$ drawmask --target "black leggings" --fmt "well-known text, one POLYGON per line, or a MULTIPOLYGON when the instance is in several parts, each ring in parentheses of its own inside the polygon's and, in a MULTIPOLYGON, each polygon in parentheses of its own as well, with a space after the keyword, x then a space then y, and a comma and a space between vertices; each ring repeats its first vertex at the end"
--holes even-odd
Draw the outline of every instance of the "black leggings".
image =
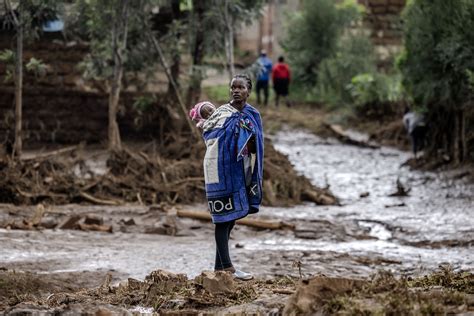
POLYGON ((231 231, 235 225, 235 221, 231 221, 227 222, 221 223, 216 223, 215 226, 216 253, 215 262, 215 270, 220 270, 232 267, 233 266, 229 255, 229 244, 228 246, 231 231))

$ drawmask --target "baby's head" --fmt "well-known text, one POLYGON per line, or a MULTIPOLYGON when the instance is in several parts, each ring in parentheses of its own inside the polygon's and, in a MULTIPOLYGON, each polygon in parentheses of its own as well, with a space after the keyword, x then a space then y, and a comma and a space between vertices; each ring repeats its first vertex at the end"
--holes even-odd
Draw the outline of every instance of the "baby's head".
POLYGON ((208 101, 203 101, 193 106, 189 113, 190 118, 194 121, 197 122, 198 128, 201 124, 202 126, 203 121, 209 118, 216 109, 214 105, 208 101))

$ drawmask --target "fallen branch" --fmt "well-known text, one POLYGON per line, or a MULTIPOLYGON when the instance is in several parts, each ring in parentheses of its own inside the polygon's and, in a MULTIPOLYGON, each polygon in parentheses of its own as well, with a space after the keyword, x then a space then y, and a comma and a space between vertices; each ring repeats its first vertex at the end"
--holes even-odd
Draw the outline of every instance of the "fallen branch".
POLYGON ((31 157, 20 159, 23 161, 28 161, 48 158, 54 156, 64 154, 78 149, 81 145, 73 145, 75 146, 71 146, 56 150, 48 152, 35 155, 31 157))
POLYGON ((295 290, 281 289, 273 289, 272 292, 278 294, 280 294, 291 295, 295 293, 295 290))
MULTIPOLYGON (((244 218, 237 221, 239 224, 251 227, 263 229, 269 229, 273 230, 284 229, 294 229, 294 225, 280 221, 270 221, 255 219, 244 218)), ((196 219, 206 221, 211 221, 211 216, 209 212, 198 211, 182 210, 177 210, 177 217, 182 217, 196 219)))
POLYGON ((340 141, 346 144, 362 147, 376 149, 380 148, 380 146, 373 144, 370 143, 365 141, 357 140, 348 135, 339 125, 335 125, 326 123, 324 123, 324 126, 330 130, 340 141))
POLYGON ((96 204, 107 205, 118 206, 116 205, 125 204, 121 201, 117 200, 106 200, 97 198, 90 195, 84 192, 80 192, 79 195, 83 198, 87 200, 96 204))

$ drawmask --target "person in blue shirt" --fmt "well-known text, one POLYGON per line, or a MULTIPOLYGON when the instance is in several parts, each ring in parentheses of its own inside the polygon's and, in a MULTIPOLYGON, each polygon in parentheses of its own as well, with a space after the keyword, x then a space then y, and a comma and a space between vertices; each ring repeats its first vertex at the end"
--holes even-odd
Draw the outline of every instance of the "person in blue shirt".
POLYGON ((272 70, 272 62, 267 56, 266 51, 262 50, 258 59, 256 60, 259 65, 259 70, 257 74, 256 83, 257 104, 261 104, 261 100, 260 96, 262 89, 264 96, 264 105, 267 105, 268 101, 269 91, 269 82, 272 70))

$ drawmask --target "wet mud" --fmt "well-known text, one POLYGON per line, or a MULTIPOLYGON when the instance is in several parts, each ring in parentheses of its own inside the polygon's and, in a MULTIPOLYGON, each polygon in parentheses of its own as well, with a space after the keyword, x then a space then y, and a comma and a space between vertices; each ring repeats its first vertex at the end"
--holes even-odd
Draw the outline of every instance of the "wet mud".
MULTIPOLYGON (((437 173, 414 171, 401 165, 411 157, 408 153, 384 147, 376 149, 345 145, 331 139, 323 139, 302 131, 287 130, 276 134, 272 139, 276 149, 287 155, 298 173, 307 177, 317 187, 328 188, 338 197, 340 206, 324 206, 307 203, 293 207, 264 207, 256 219, 283 220, 295 229, 264 230, 237 225, 231 239, 231 254, 234 265, 243 270, 252 272, 257 279, 241 301, 231 301, 223 305, 189 305, 189 300, 172 296, 167 310, 236 311, 284 312, 288 297, 297 298, 294 294, 300 278, 308 279, 315 275, 336 278, 367 280, 380 269, 392 271, 394 281, 404 276, 416 277, 439 270, 441 264, 461 273, 472 273, 474 265, 473 251, 474 229, 474 186, 460 178, 455 178, 437 173), (282 279, 291 280, 275 292, 264 283, 282 279), (396 196, 397 180, 408 190, 407 196, 396 196)), ((2 204, 0 208, 0 243, 2 247, 0 266, 7 275, 20 271, 51 280, 71 276, 64 283, 72 288, 62 293, 74 293, 78 287, 97 292, 109 274, 108 295, 118 292, 121 282, 130 278, 143 282, 152 271, 163 270, 187 276, 187 280, 193 280, 205 270, 212 270, 214 257, 213 225, 208 222, 176 217, 170 207, 163 204, 150 207, 136 204, 116 206, 97 206, 73 204, 45 207, 40 221, 32 224, 39 207, 2 204), (67 220, 79 217, 73 225, 67 226, 67 220), (99 230, 105 226, 111 230, 99 230)), ((78 302, 74 308, 98 309, 102 306, 113 313, 118 306, 88 291, 83 301, 73 296, 55 306, 44 303, 43 310, 61 310, 78 302)), ((120 301, 120 312, 150 312, 164 304, 137 299, 134 303, 120 301)), ((34 292, 35 304, 26 307, 27 298, 1 308, 35 308, 57 289, 45 286, 45 291, 34 292)), ((331 302, 323 300, 327 312, 350 307, 342 301, 331 302)), ((205 210, 205 204, 180 205, 176 210, 205 210)), ((469 297, 463 296, 458 307, 464 304, 465 308, 459 311, 469 311, 469 297)), ((186 288, 194 294, 203 287, 186 283, 186 288)), ((445 306, 438 302, 434 306, 445 306)))

